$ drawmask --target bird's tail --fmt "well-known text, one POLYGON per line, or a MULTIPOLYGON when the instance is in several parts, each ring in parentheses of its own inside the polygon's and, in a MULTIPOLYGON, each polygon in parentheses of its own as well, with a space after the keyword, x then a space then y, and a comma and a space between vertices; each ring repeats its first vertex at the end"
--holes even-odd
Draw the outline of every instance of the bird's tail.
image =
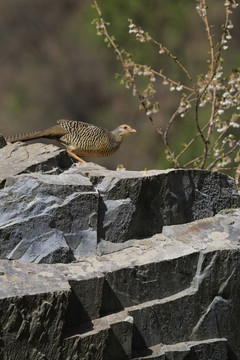
POLYGON ((46 138, 59 139, 59 138, 67 133, 67 131, 63 129, 58 125, 56 125, 52 127, 42 131, 30 132, 19 134, 13 136, 5 137, 5 141, 13 143, 19 141, 25 141, 42 138, 46 138))
POLYGON ((29 132, 27 133, 19 134, 12 136, 5 137, 5 141, 13 143, 19 141, 25 141, 35 139, 42 137, 41 134, 39 137, 40 132, 29 132))

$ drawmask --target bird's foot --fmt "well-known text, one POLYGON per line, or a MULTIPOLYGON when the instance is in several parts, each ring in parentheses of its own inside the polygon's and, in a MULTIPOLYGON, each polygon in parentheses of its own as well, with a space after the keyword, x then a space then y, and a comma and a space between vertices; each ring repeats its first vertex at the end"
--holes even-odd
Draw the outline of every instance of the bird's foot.
POLYGON ((75 154, 68 149, 67 150, 68 154, 75 158, 77 160, 82 163, 85 163, 85 161, 75 154))

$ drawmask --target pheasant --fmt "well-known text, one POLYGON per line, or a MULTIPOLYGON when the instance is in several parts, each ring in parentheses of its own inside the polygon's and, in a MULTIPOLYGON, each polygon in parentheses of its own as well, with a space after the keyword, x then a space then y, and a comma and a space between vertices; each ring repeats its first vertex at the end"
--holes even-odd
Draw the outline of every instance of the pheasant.
POLYGON ((127 125, 122 125, 118 127, 113 131, 109 131, 103 128, 90 124, 78 121, 68 120, 61 119, 57 121, 57 125, 54 126, 42 131, 32 132, 6 137, 4 138, 9 142, 26 141, 34 139, 43 138, 55 139, 67 148, 67 152, 76 159, 81 162, 86 162, 80 157, 105 157, 114 154, 119 148, 126 136, 137 131, 127 125))

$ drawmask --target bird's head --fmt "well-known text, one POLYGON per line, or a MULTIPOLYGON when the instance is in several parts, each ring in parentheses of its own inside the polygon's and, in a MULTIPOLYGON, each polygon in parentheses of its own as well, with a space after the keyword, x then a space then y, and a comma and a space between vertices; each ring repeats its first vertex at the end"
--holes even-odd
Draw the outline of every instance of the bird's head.
POLYGON ((124 125, 120 125, 118 128, 113 131, 113 133, 122 138, 122 139, 124 138, 131 133, 135 133, 137 131, 130 126, 125 124, 124 125))

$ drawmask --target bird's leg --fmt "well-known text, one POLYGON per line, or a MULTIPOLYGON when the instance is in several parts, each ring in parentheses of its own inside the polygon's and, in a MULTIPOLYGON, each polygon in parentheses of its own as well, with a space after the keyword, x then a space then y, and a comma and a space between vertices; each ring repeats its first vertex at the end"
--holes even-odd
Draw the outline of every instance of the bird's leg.
POLYGON ((82 163, 85 163, 85 161, 72 152, 68 149, 67 150, 68 154, 69 154, 77 160, 82 163))

